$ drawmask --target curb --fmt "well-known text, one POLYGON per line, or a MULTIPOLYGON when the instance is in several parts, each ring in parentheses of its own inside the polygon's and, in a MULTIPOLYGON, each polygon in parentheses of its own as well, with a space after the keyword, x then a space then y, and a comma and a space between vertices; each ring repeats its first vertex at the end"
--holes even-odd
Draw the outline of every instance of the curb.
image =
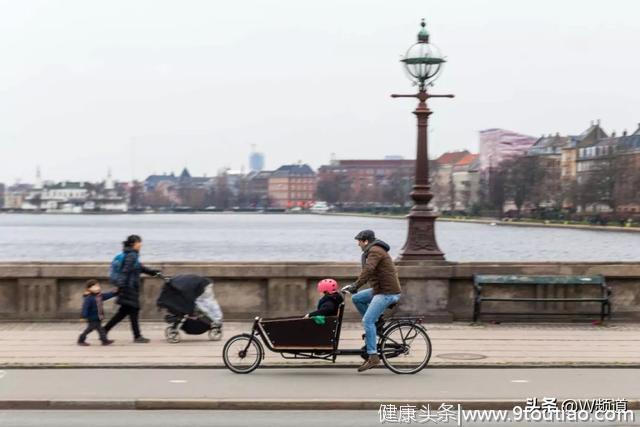
MULTIPOLYGON (((425 368, 426 370, 439 369, 566 369, 640 369, 640 363, 612 363, 608 362, 600 363, 585 363, 568 362, 564 363, 473 363, 445 363, 431 364, 425 368)), ((19 363, 17 364, 0 364, 0 370, 35 369, 154 369, 208 369, 223 370, 227 368, 223 365, 194 364, 190 365, 178 364, 89 364, 45 363, 19 363)), ((298 364, 261 364, 259 369, 355 369, 361 365, 357 363, 349 364, 311 364, 302 363, 298 364)))
MULTIPOLYGON (((406 405, 412 405, 418 408, 425 406, 436 408, 443 404, 459 406, 465 410, 510 410, 517 406, 524 407, 526 402, 519 400, 506 399, 502 400, 479 400, 459 399, 445 400, 433 399, 396 401, 391 399, 386 401, 370 400, 246 400, 226 400, 199 399, 185 400, 153 399, 140 399, 136 400, 10 400, 0 401, 0 410, 284 410, 378 410, 382 404, 399 406, 406 405)), ((640 399, 627 400, 627 410, 640 410, 640 399)))

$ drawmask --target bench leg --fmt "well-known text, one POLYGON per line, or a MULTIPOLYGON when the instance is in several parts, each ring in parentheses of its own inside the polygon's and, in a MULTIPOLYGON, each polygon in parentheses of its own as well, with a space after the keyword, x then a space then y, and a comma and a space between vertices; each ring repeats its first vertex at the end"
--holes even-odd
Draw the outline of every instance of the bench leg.
POLYGON ((474 302, 473 321, 475 323, 477 323, 479 317, 480 311, 480 299, 475 297, 474 302))

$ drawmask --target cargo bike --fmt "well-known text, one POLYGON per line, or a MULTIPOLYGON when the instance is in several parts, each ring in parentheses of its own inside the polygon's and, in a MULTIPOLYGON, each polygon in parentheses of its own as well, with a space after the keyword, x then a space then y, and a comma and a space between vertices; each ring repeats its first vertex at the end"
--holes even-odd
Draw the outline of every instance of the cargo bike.
MULTIPOLYGON (((288 317, 267 319, 256 316, 250 333, 239 334, 228 339, 223 348, 223 360, 226 367, 234 373, 247 374, 258 368, 265 357, 265 347, 270 351, 278 353, 285 359, 312 359, 323 360, 335 363, 338 356, 352 356, 368 358, 364 347, 347 349, 339 347, 345 306, 344 302, 340 305, 337 316, 326 316, 324 324, 318 324, 317 320, 297 317, 288 317)), ((430 359, 432 349, 430 339, 420 317, 394 317, 385 312, 384 320, 378 322, 378 334, 377 345, 380 358, 386 368, 397 374, 415 374, 426 367, 430 359)), ((389 309, 395 309, 395 303, 389 309)))

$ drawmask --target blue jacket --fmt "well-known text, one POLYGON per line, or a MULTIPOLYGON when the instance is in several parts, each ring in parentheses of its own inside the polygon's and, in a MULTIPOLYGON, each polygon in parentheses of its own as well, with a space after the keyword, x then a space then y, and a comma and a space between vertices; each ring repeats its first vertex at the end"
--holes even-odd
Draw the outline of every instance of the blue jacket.
POLYGON ((84 300, 82 308, 82 317, 89 321, 102 320, 104 317, 102 306, 102 302, 107 300, 115 296, 113 292, 106 292, 104 293, 96 294, 90 293, 84 297, 84 300))
POLYGON ((116 284, 119 290, 117 303, 121 305, 127 306, 135 308, 140 308, 139 296, 140 288, 140 274, 155 275, 160 270, 149 269, 139 262, 139 256, 138 252, 130 248, 124 248, 125 257, 116 284))

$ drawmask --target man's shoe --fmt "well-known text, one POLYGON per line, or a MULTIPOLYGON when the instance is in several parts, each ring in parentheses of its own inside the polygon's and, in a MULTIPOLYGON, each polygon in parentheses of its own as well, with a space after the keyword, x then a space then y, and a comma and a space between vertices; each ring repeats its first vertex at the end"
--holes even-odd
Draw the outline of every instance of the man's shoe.
POLYGON ((378 355, 369 355, 369 358, 358 368, 358 372, 362 372, 375 367, 380 364, 380 360, 378 355))
POLYGON ((77 345, 82 346, 90 346, 90 344, 84 341, 79 341, 78 340, 77 345))
POLYGON ((139 337, 134 339, 133 343, 149 343, 150 341, 150 340, 141 336, 139 337))
POLYGON ((109 339, 102 341, 102 345, 105 346, 110 345, 114 343, 114 340, 110 340, 109 339))

